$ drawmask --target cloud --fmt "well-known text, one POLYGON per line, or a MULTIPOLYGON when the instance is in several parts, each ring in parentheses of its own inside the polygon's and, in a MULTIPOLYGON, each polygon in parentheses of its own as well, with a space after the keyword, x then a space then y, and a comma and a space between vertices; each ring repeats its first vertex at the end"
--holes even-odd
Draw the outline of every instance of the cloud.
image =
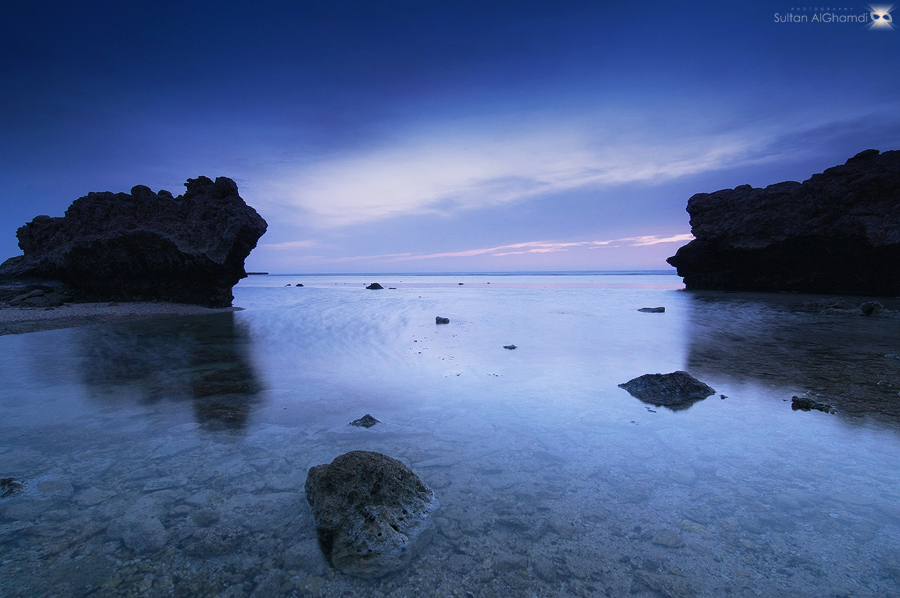
POLYGON ((259 247, 277 251, 283 251, 312 248, 320 244, 314 240, 302 240, 300 241, 294 241, 270 244, 261 244, 259 247))
POLYGON ((599 188, 637 182, 652 184, 742 163, 757 153, 761 143, 753 132, 701 134, 631 130, 627 121, 611 127, 600 122, 567 121, 521 124, 468 122, 409 132, 365 151, 332 156, 293 167, 284 164, 270 178, 269 196, 276 198, 286 218, 302 218, 305 223, 321 228, 356 225, 404 215, 443 214, 479 209, 584 187, 599 188))
POLYGON ((606 240, 563 242, 533 241, 486 248, 471 249, 458 251, 416 255, 409 253, 346 257, 329 260, 334 262, 373 259, 383 259, 387 261, 394 262, 459 257, 473 257, 477 256, 498 257, 536 253, 548 253, 566 251, 572 248, 580 248, 595 249, 604 247, 641 246, 646 246, 664 243, 678 243, 690 241, 694 238, 692 234, 681 234, 667 237, 653 235, 606 240))

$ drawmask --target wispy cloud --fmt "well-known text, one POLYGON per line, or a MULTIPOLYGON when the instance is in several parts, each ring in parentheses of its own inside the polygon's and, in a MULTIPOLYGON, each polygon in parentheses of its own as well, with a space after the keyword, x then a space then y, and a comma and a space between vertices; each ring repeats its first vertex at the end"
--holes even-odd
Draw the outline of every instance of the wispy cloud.
POLYGON ((320 244, 314 240, 300 240, 298 241, 294 241, 278 243, 269 243, 261 244, 262 248, 278 251, 290 251, 315 247, 320 244))
POLYGON ((694 238, 692 234, 682 234, 666 237, 662 237, 653 235, 606 240, 578 241, 572 242, 534 241, 485 248, 470 249, 458 251, 426 254, 414 254, 408 253, 345 257, 328 260, 334 262, 378 259, 391 262, 396 262, 445 258, 482 256, 493 257, 539 253, 548 253, 566 251, 573 248, 595 249, 604 247, 645 246, 663 243, 678 243, 690 241, 694 238))
POLYGON ((637 182, 655 184, 683 176, 724 168, 755 156, 761 143, 757 134, 748 132, 688 135, 628 130, 628 123, 610 126, 595 122, 558 121, 527 125, 464 123, 455 129, 444 123, 443 128, 414 131, 363 152, 336 156, 295 167, 281 165, 279 174, 271 176, 270 196, 278 198, 284 215, 296 214, 306 223, 321 227, 337 227, 364 223, 402 215, 443 214, 488 207, 541 195, 588 187, 599 188, 637 182))

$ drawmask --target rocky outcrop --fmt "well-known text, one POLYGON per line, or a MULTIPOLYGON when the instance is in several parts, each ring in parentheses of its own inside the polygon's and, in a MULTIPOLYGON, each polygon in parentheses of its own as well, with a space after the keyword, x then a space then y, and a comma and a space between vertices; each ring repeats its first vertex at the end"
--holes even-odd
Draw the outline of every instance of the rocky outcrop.
POLYGON ((789 291, 813 293, 900 296, 900 151, 865 150, 842 165, 830 168, 804 182, 782 182, 762 189, 745 186, 692 196, 686 205, 695 239, 667 260, 678 269, 688 289, 710 289, 748 291, 789 291))
POLYGON ((668 374, 646 374, 619 385, 633 396, 644 402, 658 407, 663 406, 673 410, 683 410, 715 393, 714 389, 684 371, 678 371, 668 374))
POLYGON ((219 307, 230 306, 233 299, 231 287, 245 276, 244 261, 266 230, 268 224, 239 196, 237 186, 231 179, 220 177, 214 181, 202 176, 186 181, 186 194, 175 197, 167 191, 154 192, 142 185, 134 186, 130 193, 91 193, 73 202, 63 217, 39 216, 17 230, 17 238, 24 255, 9 259, 0 266, 0 277, 9 280, 39 280, 60 281, 68 285, 78 300, 163 300, 219 307))
POLYGON ((369 284, 371 285, 366 286, 366 289, 371 290, 381 290, 385 288, 377 282, 374 283, 369 284))
POLYGON ((408 468, 398 460, 376 452, 354 451, 336 457, 332 463, 310 468, 305 485, 307 499, 312 509, 320 546, 324 555, 333 566, 344 573, 365 578, 375 578, 403 568, 429 539, 432 522, 431 514, 440 506, 432 491, 408 468))

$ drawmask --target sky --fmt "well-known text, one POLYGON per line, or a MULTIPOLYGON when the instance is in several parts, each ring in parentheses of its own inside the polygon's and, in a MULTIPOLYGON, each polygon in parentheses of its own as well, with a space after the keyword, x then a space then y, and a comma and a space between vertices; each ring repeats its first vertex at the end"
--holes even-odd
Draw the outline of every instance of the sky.
POLYGON ((0 26, 0 252, 0 259, 20 254, 14 231, 40 213, 60 217, 73 200, 92 191, 128 191, 137 183, 181 194, 186 178, 226 176, 236 180, 242 197, 268 221, 268 230, 246 262, 247 270, 277 273, 466 272, 669 269, 664 260, 692 238, 685 206, 690 195, 746 184, 764 186, 785 180, 803 180, 866 149, 900 149, 900 26, 872 26, 872 11, 891 17, 890 6, 840 2, 823 6, 794 2, 655 2, 438 0, 219 2, 8 2, 0 26))

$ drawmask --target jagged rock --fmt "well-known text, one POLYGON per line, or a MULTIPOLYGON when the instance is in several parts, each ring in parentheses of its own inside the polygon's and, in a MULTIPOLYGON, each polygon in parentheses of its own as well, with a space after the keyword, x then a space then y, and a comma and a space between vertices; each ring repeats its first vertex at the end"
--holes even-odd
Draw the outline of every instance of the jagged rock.
POLYGON ((818 402, 808 398, 803 397, 793 396, 791 406, 792 410, 796 410, 809 411, 814 409, 822 411, 826 413, 835 413, 834 408, 830 405, 822 402, 818 402))
POLYGON ((449 318, 448 318, 437 316, 435 319, 436 324, 449 324, 450 322, 449 318))
POLYGON ((376 282, 377 283, 373 283, 366 287, 366 289, 373 290, 380 290, 384 288, 383 286, 376 282))
POLYGON ((24 490, 25 484, 23 481, 13 478, 2 478, 0 481, 0 498, 6 498, 20 493, 24 490))
POLYGON ((312 509, 320 547, 327 560, 338 570, 357 577, 374 578, 403 568, 430 538, 433 525, 431 514, 440 506, 432 491, 400 461, 376 452, 354 451, 336 457, 332 463, 315 466, 310 469, 305 485, 307 499, 312 509))
POLYGON ((858 306, 841 298, 835 299, 820 299, 816 301, 806 301, 799 307, 803 311, 811 311, 828 315, 848 315, 875 316, 885 318, 900 319, 900 312, 887 309, 879 301, 870 301, 862 303, 858 306))
POLYGON ((679 410, 686 409, 694 403, 715 394, 715 390, 684 371, 677 371, 669 374, 646 374, 618 385, 643 402, 658 406, 664 406, 673 410, 679 410))
POLYGON ((165 191, 155 193, 143 185, 134 186, 130 193, 91 193, 73 202, 63 217, 38 216, 16 231, 24 255, 7 259, 0 267, 0 276, 7 279, 59 281, 68 285, 79 299, 103 301, 160 300, 199 304, 216 307, 230 306, 233 298, 230 288, 246 275, 243 262, 267 228, 267 224, 238 194, 237 185, 230 179, 221 176, 214 181, 204 176, 186 181, 186 194, 176 197, 165 191))
POLYGON ((364 416, 356 420, 353 420, 349 425, 361 427, 369 428, 381 422, 369 414, 365 414, 364 416))
POLYGON ((829 169, 803 182, 783 182, 760 189, 746 185, 691 197, 687 206, 694 239, 667 261, 678 269, 688 289, 712 289, 746 291, 789 291, 813 293, 900 296, 900 151, 865 150, 843 164, 829 169))
POLYGON ((645 307, 637 310, 637 311, 645 313, 665 313, 665 307, 645 307))

